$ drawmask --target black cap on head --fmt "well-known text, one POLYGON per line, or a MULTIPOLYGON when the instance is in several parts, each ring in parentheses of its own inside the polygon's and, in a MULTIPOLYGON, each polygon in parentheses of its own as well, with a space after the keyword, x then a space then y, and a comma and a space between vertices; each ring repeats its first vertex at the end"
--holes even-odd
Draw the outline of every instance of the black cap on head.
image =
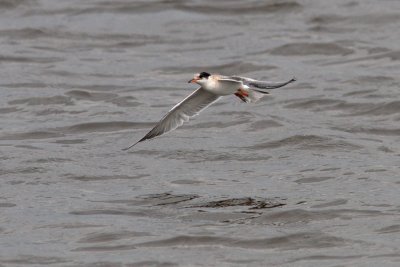
POLYGON ((199 78, 209 78, 207 77, 212 76, 208 73, 206 72, 202 72, 199 74, 199 78))

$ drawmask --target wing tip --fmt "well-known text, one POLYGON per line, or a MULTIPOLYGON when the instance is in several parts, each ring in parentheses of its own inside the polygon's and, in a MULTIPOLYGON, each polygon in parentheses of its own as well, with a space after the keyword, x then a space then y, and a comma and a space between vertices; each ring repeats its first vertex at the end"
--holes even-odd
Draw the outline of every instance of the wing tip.
POLYGON ((139 142, 135 143, 128 147, 120 149, 123 151, 126 151, 130 149, 135 146, 135 145, 139 142))
POLYGON ((134 143, 128 147, 122 149, 122 151, 126 151, 130 149, 136 145, 144 140, 145 139, 142 139, 134 143))

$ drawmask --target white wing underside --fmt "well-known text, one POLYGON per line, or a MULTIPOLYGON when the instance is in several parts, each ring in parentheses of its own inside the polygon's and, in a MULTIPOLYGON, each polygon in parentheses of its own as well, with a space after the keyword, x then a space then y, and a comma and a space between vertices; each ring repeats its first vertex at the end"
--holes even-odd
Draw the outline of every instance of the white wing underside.
POLYGON ((158 122, 156 126, 141 139, 140 140, 124 150, 128 149, 140 142, 157 137, 173 130, 187 122, 190 118, 195 116, 218 99, 220 96, 216 95, 205 90, 200 87, 195 91, 175 106, 158 122))

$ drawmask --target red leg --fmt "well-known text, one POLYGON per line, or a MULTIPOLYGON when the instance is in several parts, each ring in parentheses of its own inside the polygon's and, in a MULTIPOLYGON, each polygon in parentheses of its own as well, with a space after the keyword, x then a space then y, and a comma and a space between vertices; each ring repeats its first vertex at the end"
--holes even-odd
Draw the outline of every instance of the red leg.
POLYGON ((240 89, 238 90, 243 96, 248 97, 249 96, 248 92, 244 91, 246 90, 240 89))
POLYGON ((235 96, 239 97, 243 102, 247 102, 245 96, 241 94, 241 91, 239 91, 235 93, 235 96))

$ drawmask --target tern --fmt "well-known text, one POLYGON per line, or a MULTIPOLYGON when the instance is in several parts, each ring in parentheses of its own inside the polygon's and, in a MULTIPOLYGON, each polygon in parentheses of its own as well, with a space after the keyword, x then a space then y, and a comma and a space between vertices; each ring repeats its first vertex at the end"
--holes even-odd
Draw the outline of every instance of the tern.
POLYGON ((188 83, 195 83, 201 86, 200 87, 172 108, 145 136, 135 143, 122 150, 128 150, 140 142, 154 138, 176 129, 191 118, 197 115, 203 110, 218 100, 221 96, 234 95, 241 99, 244 103, 250 103, 255 102, 262 98, 265 94, 270 94, 264 89, 273 89, 280 88, 297 80, 293 78, 285 82, 278 82, 262 81, 240 76, 224 76, 216 74, 212 75, 206 72, 202 72, 198 74, 195 74, 193 79, 189 80, 188 83))

